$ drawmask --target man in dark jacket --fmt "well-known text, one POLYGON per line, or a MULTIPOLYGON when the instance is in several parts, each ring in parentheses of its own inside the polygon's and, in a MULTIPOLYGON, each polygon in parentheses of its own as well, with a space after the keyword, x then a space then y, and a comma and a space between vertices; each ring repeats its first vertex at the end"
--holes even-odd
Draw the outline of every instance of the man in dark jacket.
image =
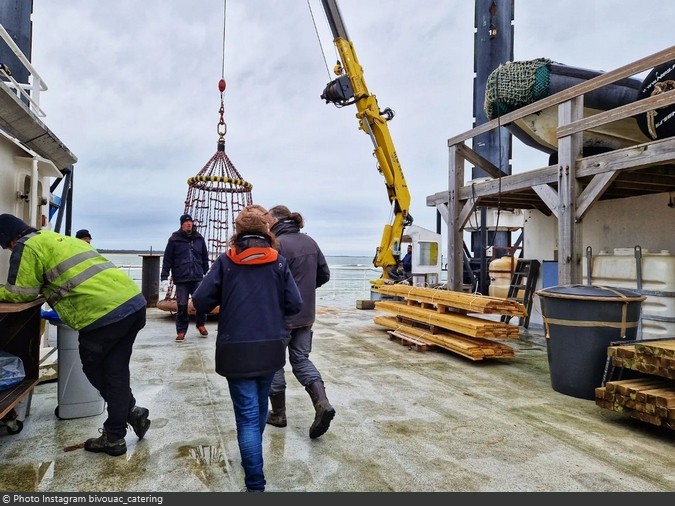
POLYGON ((264 208, 254 205, 245 207, 235 219, 236 234, 231 238, 229 250, 217 259, 193 296, 193 302, 197 311, 208 312, 219 306, 215 364, 216 372, 227 379, 235 417, 238 443, 245 475, 246 492, 263 492, 266 484, 263 468, 262 435, 265 429, 268 412, 268 394, 275 372, 285 365, 285 338, 287 334, 283 318, 298 312, 302 305, 302 299, 286 261, 274 248, 276 240, 270 232, 264 208))
MULTIPOLYGON (((192 215, 184 214, 180 218, 180 229, 172 233, 165 248, 160 278, 162 282, 167 281, 170 274, 174 285, 177 308, 175 324, 177 333, 176 342, 183 342, 189 325, 189 314, 188 310, 189 298, 196 290, 209 268, 208 252, 204 237, 194 228, 192 215)), ((208 336, 208 332, 205 327, 206 313, 197 311, 195 315, 196 327, 202 337, 208 336)))
MULTIPOLYGON (((293 373, 298 381, 304 386, 312 401, 315 411, 315 418, 309 430, 309 436, 313 439, 321 436, 327 431, 335 414, 335 410, 328 401, 322 377, 316 367, 309 358, 312 349, 313 325, 315 318, 315 290, 330 280, 330 271, 324 256, 317 243, 309 235, 299 232, 304 225, 304 220, 299 213, 290 211, 286 206, 278 205, 269 210, 269 220, 272 232, 277 236, 279 253, 286 258, 303 299, 303 306, 301 312, 286 319, 286 326, 290 332, 288 340, 288 354, 293 373)), ((287 423, 285 408, 285 395, 286 383, 283 367, 276 374, 270 390, 270 400, 272 409, 266 422, 277 427, 285 427, 287 423)))

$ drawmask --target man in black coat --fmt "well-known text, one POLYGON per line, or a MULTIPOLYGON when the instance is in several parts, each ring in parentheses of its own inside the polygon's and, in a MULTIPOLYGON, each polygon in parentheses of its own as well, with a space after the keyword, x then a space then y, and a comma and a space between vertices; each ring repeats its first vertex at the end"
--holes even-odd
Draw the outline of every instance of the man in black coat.
MULTIPOLYGON (((167 243, 163 257, 163 263, 160 278, 162 282, 168 281, 170 274, 175 288, 175 294, 177 305, 176 320, 176 342, 183 342, 189 325, 189 315, 188 308, 189 298, 196 290, 209 268, 208 252, 204 237, 195 229, 192 216, 184 213, 180 218, 180 229, 172 233, 167 243)), ((202 312, 196 312, 195 319, 197 329, 202 337, 208 336, 208 332, 205 326, 206 314, 202 312)))

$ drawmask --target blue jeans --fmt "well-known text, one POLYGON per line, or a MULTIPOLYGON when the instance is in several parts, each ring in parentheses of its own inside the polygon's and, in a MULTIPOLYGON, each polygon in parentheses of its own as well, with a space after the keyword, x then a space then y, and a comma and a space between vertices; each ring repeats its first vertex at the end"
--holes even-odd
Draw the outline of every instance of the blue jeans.
POLYGON ((238 444, 245 475, 245 485, 249 490, 264 491, 266 483, 263 470, 262 435, 265 429, 268 412, 268 397, 273 375, 267 375, 254 378, 237 379, 227 378, 231 398, 235 417, 238 444))

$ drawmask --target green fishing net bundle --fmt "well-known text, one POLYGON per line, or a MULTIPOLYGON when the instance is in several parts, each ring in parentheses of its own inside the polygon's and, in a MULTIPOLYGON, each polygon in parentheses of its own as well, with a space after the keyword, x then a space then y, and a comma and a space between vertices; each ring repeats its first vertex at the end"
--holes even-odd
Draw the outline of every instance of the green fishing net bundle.
POLYGON ((485 93, 484 111, 489 119, 494 119, 502 115, 539 100, 549 95, 550 71, 551 59, 539 58, 534 60, 514 62, 508 62, 499 66, 488 76, 485 93))

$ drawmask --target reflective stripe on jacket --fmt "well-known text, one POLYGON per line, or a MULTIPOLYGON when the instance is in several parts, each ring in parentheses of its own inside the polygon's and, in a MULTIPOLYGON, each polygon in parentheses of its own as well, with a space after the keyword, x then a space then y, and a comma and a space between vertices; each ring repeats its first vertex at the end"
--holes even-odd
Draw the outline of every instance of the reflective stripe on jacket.
POLYGON ((12 251, 6 285, 0 287, 0 300, 12 302, 28 302, 42 294, 64 323, 76 330, 83 329, 112 312, 141 293, 137 283, 85 241, 46 230, 42 230, 22 237, 12 251))

